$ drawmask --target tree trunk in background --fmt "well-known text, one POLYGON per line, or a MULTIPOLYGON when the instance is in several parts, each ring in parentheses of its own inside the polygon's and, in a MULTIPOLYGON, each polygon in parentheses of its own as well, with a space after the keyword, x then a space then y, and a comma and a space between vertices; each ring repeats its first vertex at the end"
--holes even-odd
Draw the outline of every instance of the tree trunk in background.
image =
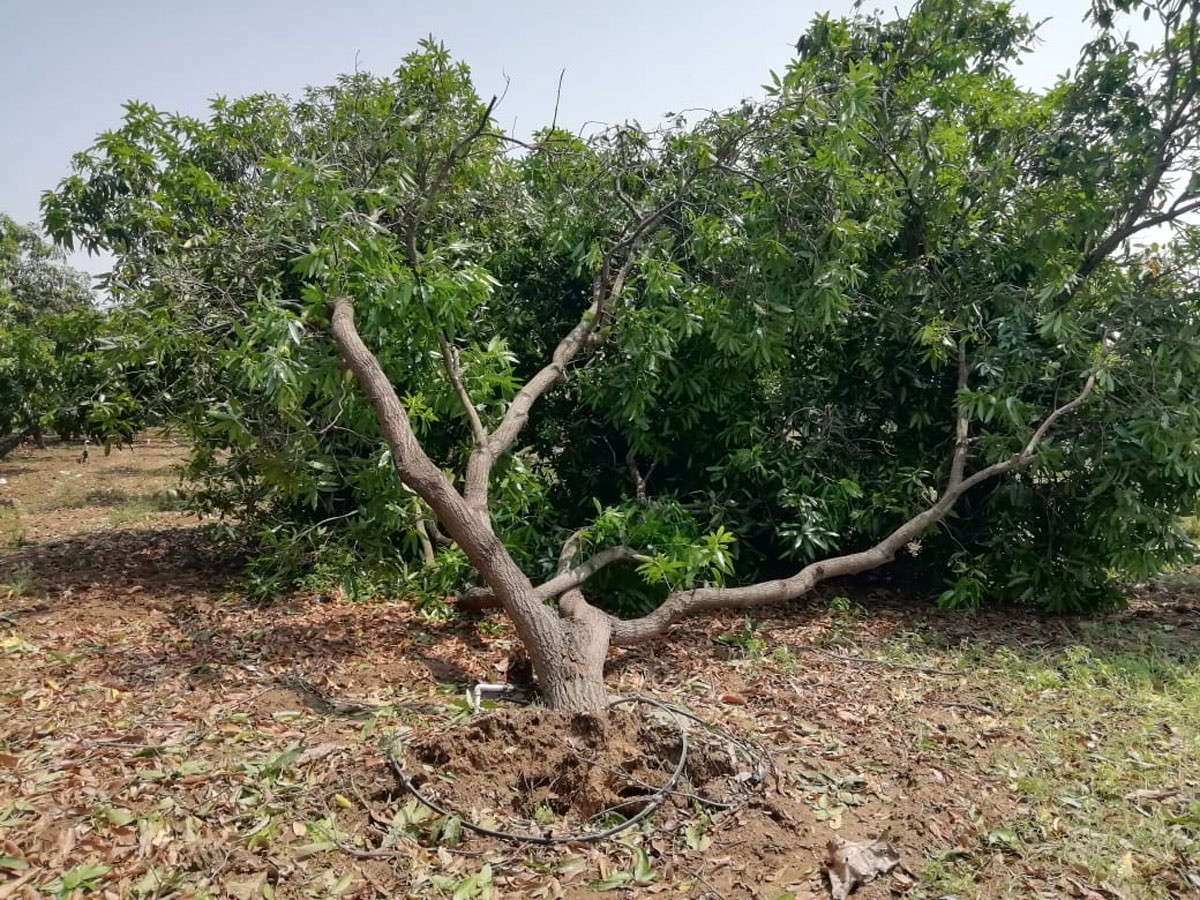
POLYGON ((24 431, 0 438, 0 460, 4 459, 24 441, 28 435, 28 432, 24 431))

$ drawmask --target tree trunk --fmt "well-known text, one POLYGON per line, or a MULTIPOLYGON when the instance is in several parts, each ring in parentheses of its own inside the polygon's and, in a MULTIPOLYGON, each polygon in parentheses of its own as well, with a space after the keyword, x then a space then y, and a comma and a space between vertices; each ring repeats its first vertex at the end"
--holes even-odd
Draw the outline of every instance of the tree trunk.
POLYGON ((603 670, 611 639, 611 621, 606 614, 587 603, 580 591, 576 589, 560 596, 559 643, 556 653, 548 654, 546 671, 538 673, 539 686, 545 703, 549 708, 581 711, 598 711, 607 707, 608 699, 603 670))
POLYGON ((24 441, 28 435, 27 430, 0 437, 0 460, 4 459, 24 441))

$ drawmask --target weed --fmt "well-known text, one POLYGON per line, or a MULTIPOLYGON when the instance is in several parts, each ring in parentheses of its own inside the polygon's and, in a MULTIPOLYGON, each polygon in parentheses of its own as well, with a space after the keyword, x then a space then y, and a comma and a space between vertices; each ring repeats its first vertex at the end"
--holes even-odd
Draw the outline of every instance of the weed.
POLYGON ((726 646, 740 648, 747 657, 754 659, 761 658, 767 647, 766 642, 757 635, 755 627, 751 619, 747 616, 741 632, 728 632, 717 637, 715 641, 726 646))
POLYGON ((30 594, 35 584, 35 579, 32 567, 28 564, 23 564, 18 566, 9 574, 4 582, 0 582, 0 596, 7 600, 23 597, 30 594))

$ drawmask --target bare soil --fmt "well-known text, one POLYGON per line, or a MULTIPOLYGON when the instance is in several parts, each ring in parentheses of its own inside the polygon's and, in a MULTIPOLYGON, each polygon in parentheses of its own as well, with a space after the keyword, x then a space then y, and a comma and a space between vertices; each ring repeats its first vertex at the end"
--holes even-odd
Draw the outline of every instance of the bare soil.
MULTIPOLYGON (((335 591, 292 596, 270 606, 247 602, 238 591, 234 561, 216 556, 193 519, 156 506, 183 451, 161 440, 78 464, 73 446, 27 452, 1 464, 0 525, 0 899, 89 891, 103 897, 593 897, 615 890, 628 895, 795 898, 829 896, 822 863, 828 840, 888 838, 900 852, 902 866, 855 897, 941 897, 936 865, 965 868, 972 886, 959 896, 1054 896, 1105 897, 1101 869, 1015 848, 1005 836, 1015 823, 1038 821, 1043 812, 1011 772, 1012 761, 1039 749, 1038 732, 997 688, 997 659, 1042 659, 1083 641, 1077 619, 1038 620, 1006 610, 967 618, 941 616, 886 585, 853 587, 868 616, 824 595, 753 620, 761 646, 739 641, 747 620, 730 615, 690 621, 667 640, 610 659, 609 690, 678 705, 769 753, 773 771, 755 791, 743 789, 746 760, 693 724, 686 775, 662 809, 614 842, 538 848, 454 831, 411 799, 388 765, 394 747, 422 789, 474 822, 560 835, 665 783, 680 749, 677 729, 639 707, 591 717, 513 708, 472 717, 464 692, 477 681, 501 681, 517 639, 503 618, 432 622, 398 599, 351 604, 335 591), (730 810, 707 809, 686 794, 733 800, 730 810)), ((1154 590, 1108 621, 1181 651, 1196 643, 1198 589, 1154 590)), ((1142 897, 1185 896, 1188 863, 1133 857, 1142 897)))
POLYGON ((668 799, 684 807, 697 795, 724 804, 736 801, 734 776, 741 770, 753 777, 754 759, 738 760, 736 746, 719 738, 706 737, 684 720, 673 721, 665 714, 649 717, 623 708, 602 713, 565 713, 537 707, 518 711, 503 710, 474 718, 468 725, 418 737, 403 749, 414 785, 443 805, 477 816, 496 812, 559 827, 546 831, 548 836, 601 830, 593 823, 609 811, 629 817, 661 790, 672 791, 668 799), (690 736, 680 779, 672 777, 684 748, 684 734, 690 736))

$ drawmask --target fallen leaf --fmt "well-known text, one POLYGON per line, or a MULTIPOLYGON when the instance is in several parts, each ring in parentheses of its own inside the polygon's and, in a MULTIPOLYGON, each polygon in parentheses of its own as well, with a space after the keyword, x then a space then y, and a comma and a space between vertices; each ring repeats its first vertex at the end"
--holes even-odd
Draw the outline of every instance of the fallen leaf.
POLYGON ((1124 799, 1128 801, 1151 800, 1160 800, 1183 799, 1183 795, 1179 791, 1172 789, 1141 789, 1124 795, 1124 799))
POLYGON ((870 882, 879 876, 890 872, 899 862, 899 854, 891 844, 882 840, 866 842, 851 842, 844 839, 838 839, 827 842, 826 871, 830 881, 833 900, 845 900, 854 889, 870 882))

